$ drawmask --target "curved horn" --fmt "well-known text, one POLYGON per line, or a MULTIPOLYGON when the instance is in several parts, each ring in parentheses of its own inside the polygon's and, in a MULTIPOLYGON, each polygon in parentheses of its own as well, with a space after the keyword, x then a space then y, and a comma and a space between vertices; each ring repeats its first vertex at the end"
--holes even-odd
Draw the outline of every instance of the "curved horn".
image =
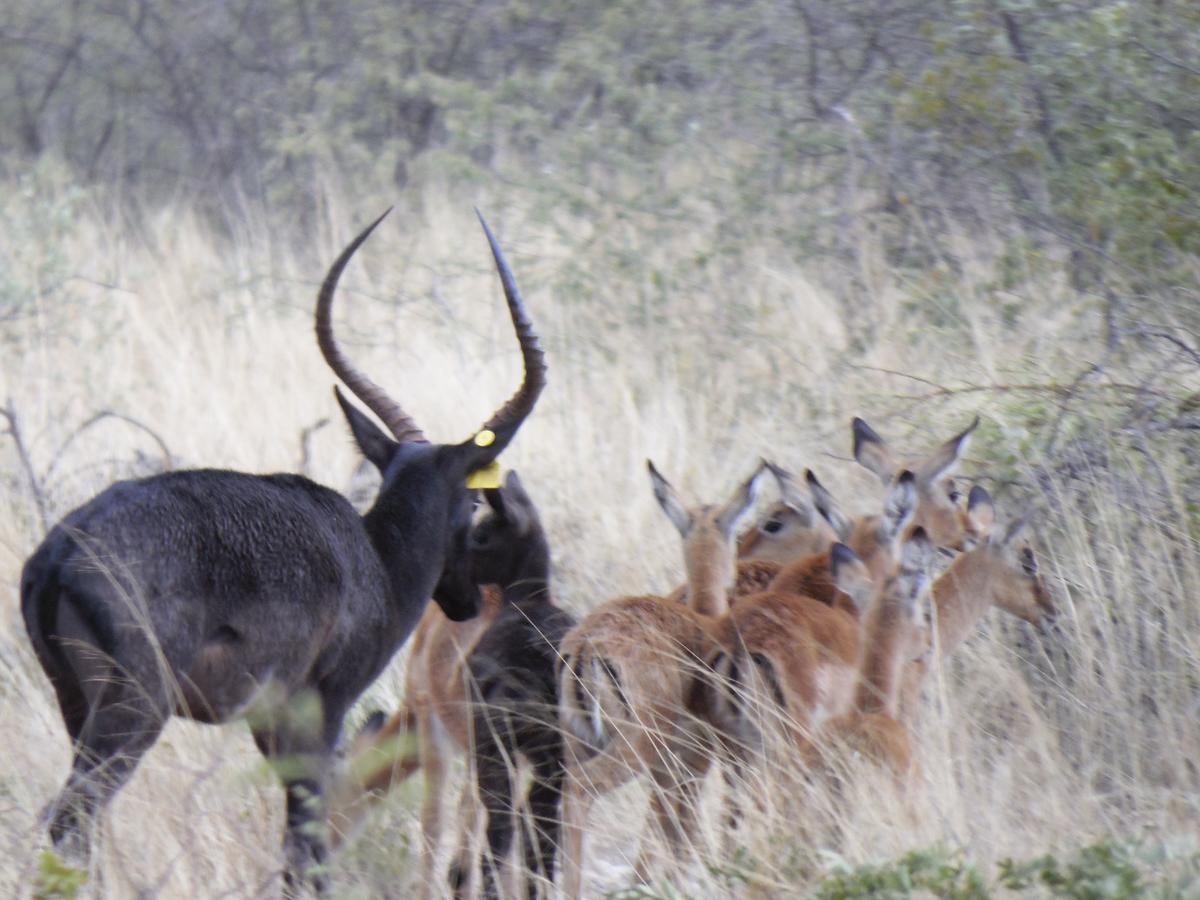
POLYGON ((319 347, 325 360, 332 370, 347 386, 388 428, 399 443, 427 442, 427 438, 419 427, 387 393, 350 362, 335 340, 331 319, 331 311, 334 293, 341 274, 352 256, 378 225, 391 212, 390 208, 363 230, 343 251, 330 268, 318 293, 315 328, 319 347))
POLYGON ((491 248, 523 357, 524 379, 516 393, 488 421, 483 427, 496 433, 499 445, 506 443, 532 410, 538 397, 546 384, 546 367, 544 356, 513 275, 494 235, 481 213, 475 209, 491 248))

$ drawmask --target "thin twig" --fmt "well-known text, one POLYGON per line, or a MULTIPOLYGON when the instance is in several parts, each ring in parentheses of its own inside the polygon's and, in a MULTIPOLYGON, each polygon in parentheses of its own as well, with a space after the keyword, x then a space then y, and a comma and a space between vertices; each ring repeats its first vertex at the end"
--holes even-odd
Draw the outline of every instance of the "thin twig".
POLYGON ((91 417, 72 432, 58 448, 44 476, 44 480, 48 482, 55 472, 57 467, 71 446, 83 433, 106 419, 115 419, 130 425, 148 435, 158 446, 167 470, 174 468, 174 458, 164 439, 150 427, 128 415, 110 410, 103 410, 91 417))
POLYGON ((299 471, 306 476, 310 473, 312 439, 316 432, 327 426, 330 422, 326 416, 303 428, 300 433, 301 457, 300 455, 299 471))
POLYGON ((7 432, 12 438, 22 467, 26 475, 43 532, 49 528, 49 505, 42 488, 43 481, 38 477, 20 428, 17 414, 13 400, 9 398, 0 413, 8 422, 7 432))

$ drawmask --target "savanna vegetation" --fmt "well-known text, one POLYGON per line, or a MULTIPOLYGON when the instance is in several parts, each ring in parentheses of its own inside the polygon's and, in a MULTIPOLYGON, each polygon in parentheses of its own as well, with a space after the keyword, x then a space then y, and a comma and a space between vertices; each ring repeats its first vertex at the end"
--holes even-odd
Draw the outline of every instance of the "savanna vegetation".
MULTIPOLYGON (((678 541, 647 490, 643 460, 651 456, 691 499, 718 500, 764 455, 798 472, 809 466, 857 513, 878 507, 880 485, 849 458, 849 420, 862 414, 904 452, 918 455, 981 416, 959 476, 990 491, 1002 518, 1032 510, 1040 565, 1062 612, 1052 634, 992 615, 925 694, 915 739, 924 781, 913 805, 868 769, 831 794, 786 766, 771 771, 770 803, 729 833, 712 795, 704 797, 696 856, 629 894, 643 787, 597 803, 598 850, 586 884, 598 896, 1195 896, 1200 890, 1200 439, 1200 8, 1189 2, 977 0, 583 3, 242 0, 230 3, 8 1, 0 36, 0 390, 0 574, 8 595, 0 638, 2 889, 17 896, 259 896, 279 891, 280 789, 244 730, 174 722, 106 815, 100 851, 86 871, 51 855, 38 816, 66 776, 70 748, 50 689, 27 644, 16 601, 20 567, 53 521, 113 480, 189 465, 303 472, 360 500, 369 496, 311 333, 318 280, 349 237, 391 203, 398 207, 344 276, 337 317, 344 342, 436 440, 466 435, 513 389, 520 366, 472 206, 482 209, 504 245, 549 353, 549 388, 504 459, 535 495, 553 548, 557 599, 578 614, 619 593, 666 592, 681 580, 678 541)), ((339 897, 403 896, 419 850, 415 787, 390 798, 330 866, 339 897)), ((350 715, 400 704, 403 652, 350 715)))

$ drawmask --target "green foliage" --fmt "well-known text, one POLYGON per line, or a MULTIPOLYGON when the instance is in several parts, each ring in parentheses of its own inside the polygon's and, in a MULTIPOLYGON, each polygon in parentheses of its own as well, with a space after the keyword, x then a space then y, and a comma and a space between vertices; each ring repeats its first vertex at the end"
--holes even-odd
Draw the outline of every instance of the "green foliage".
POLYGON ((1015 892, 1023 896, 1038 896, 1087 900, 1133 900, 1137 898, 1181 898, 1193 896, 1200 885, 1200 857, 1194 850, 1180 854, 1170 852, 1165 845, 1145 847, 1105 841, 1079 850, 1063 860, 1049 854, 1023 863, 1007 859, 998 862, 996 878, 989 882, 974 866, 962 860, 960 855, 942 850, 915 851, 894 862, 852 867, 838 861, 811 895, 826 900, 850 900, 854 898, 902 898, 929 896, 954 900, 985 900, 1015 892))
POLYGON ((853 898, 870 897, 892 900, 910 897, 917 892, 951 900, 984 900, 990 896, 984 879, 973 866, 944 850, 913 851, 894 863, 851 867, 839 861, 812 895, 823 900, 849 900, 853 898))
POLYGON ((73 867, 64 862, 52 850, 46 850, 40 856, 38 870, 33 886, 33 897, 37 900, 73 900, 89 879, 87 870, 73 867))

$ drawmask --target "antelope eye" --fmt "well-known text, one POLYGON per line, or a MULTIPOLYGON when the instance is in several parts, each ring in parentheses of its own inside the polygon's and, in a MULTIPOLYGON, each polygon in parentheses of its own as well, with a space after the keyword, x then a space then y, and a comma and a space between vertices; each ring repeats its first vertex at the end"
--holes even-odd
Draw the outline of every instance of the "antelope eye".
POLYGON ((490 534, 485 530, 481 529, 477 529, 471 532, 470 541, 473 547, 482 547, 487 545, 490 539, 490 534))
POLYGON ((1020 555, 1023 570, 1026 575, 1032 578, 1036 576, 1038 571, 1036 560, 1032 549, 1027 547, 1022 550, 1020 555))
POLYGON ((961 492, 959 491, 955 482, 952 480, 947 483, 947 497, 952 504, 957 504, 961 498, 961 492))
POLYGON ((777 519, 770 519, 760 527, 762 531, 767 534, 775 534, 779 532, 783 529, 783 523, 777 519))

